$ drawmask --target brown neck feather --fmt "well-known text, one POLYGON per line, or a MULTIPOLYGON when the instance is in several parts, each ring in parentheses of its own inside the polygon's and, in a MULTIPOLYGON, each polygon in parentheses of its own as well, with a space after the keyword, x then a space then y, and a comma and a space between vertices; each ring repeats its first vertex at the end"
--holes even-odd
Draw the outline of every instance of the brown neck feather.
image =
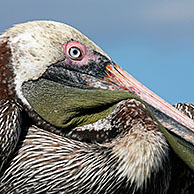
POLYGON ((12 99, 15 97, 15 93, 13 81, 14 73, 13 75, 13 70, 11 67, 11 50, 8 45, 8 41, 4 42, 1 44, 0 42, 0 98, 1 100, 6 99, 12 99))
POLYGON ((16 102, 15 98, 15 94, 14 75, 13 70, 11 66, 11 48, 10 50, 8 43, 8 41, 0 42, 0 143, 1 141, 0 148, 0 171, 6 162, 9 157, 13 152, 15 147, 17 144, 19 137, 21 129, 21 117, 20 115, 21 109, 16 102))

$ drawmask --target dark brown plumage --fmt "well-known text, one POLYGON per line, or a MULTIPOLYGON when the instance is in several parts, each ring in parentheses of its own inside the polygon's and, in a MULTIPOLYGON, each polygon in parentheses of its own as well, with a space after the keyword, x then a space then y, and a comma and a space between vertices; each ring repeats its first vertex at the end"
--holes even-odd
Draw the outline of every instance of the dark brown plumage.
POLYGON ((1 182, 0 191, 2 192, 35 193, 47 191, 48 192, 81 193, 138 193, 165 193, 169 185, 170 175, 170 165, 169 160, 168 147, 162 134, 158 129, 157 125, 151 118, 146 110, 144 105, 133 99, 121 102, 109 116, 102 120, 84 127, 75 128, 71 134, 71 138, 61 137, 41 129, 33 126, 28 129, 22 134, 22 138, 11 160, 7 166, 5 171, 1 176, 1 182), (101 123, 101 129, 104 133, 109 132, 109 138, 102 140, 102 136, 95 136, 94 141, 92 136, 98 128, 101 123), (77 131, 81 131, 81 133, 87 134, 87 139, 80 133, 78 137, 77 131), (128 177, 128 170, 131 174, 132 182, 128 177), (111 134, 111 130, 117 132, 117 134, 111 134), (126 158, 121 158, 124 153, 126 158))

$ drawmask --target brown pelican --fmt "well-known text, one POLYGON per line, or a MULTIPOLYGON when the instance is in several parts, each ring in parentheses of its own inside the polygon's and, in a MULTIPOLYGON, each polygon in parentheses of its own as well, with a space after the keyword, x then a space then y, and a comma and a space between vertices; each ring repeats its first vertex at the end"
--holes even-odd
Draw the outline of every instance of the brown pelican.
POLYGON ((194 186, 193 171, 194 167, 193 134, 194 125, 193 121, 162 100, 138 82, 113 62, 109 56, 77 30, 64 24, 51 21, 36 21, 17 25, 0 36, 0 137, 1 141, 0 148, 0 193, 136 193, 155 193, 159 194, 170 193, 192 193, 194 186))

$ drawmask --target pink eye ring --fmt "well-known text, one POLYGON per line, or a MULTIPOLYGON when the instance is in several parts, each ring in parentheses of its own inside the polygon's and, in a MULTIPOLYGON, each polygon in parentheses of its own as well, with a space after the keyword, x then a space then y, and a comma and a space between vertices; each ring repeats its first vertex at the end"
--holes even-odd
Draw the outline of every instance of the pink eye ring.
POLYGON ((70 42, 69 42, 63 45, 63 47, 65 51, 65 55, 73 60, 82 60, 82 59, 85 55, 87 51, 85 50, 87 50, 85 46, 78 42, 74 41, 70 42))

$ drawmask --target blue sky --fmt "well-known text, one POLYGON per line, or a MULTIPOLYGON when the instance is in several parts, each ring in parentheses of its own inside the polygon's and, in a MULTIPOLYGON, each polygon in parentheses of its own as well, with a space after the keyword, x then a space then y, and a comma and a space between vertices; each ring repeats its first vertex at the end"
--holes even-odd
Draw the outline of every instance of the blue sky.
POLYGON ((108 0, 100 0, 96 1, 88 0, 77 1, 61 0, 35 0, 31 1, 21 0, 5 0, 7 1, 0 0, 0 32, 3 32, 14 24, 24 22, 31 20, 39 20, 46 19, 59 21, 73 26, 81 31, 96 43, 111 56, 114 61, 121 66, 141 82, 167 101, 173 104, 177 102, 187 102, 194 103, 194 90, 193 88, 194 78, 193 74, 194 70, 194 0, 188 0, 122 0, 118 1, 108 0))

